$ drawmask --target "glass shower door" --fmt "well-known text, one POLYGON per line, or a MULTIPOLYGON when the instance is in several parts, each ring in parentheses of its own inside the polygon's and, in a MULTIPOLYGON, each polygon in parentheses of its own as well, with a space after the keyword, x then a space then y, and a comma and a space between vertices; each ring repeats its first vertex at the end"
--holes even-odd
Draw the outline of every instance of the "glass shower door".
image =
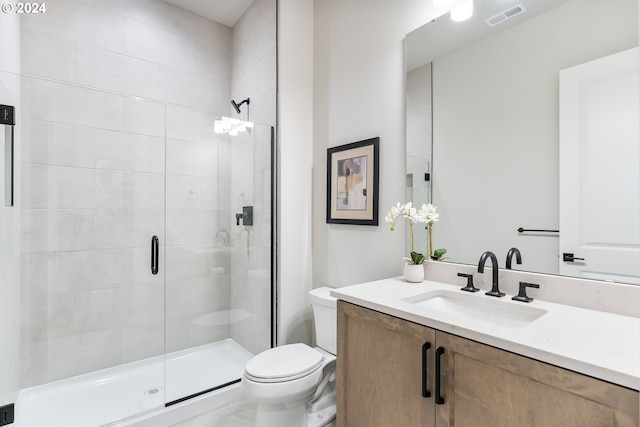
POLYGON ((167 279, 166 286, 166 398, 168 404, 240 381, 246 362, 256 353, 269 348, 271 344, 271 153, 271 128, 257 125, 234 136, 227 132, 216 133, 216 121, 222 120, 220 116, 170 105, 167 111, 167 150, 166 173, 167 203, 166 232, 167 279), (253 167, 257 158, 260 168, 253 167))
POLYGON ((66 83, 22 76, 21 136, 22 140, 22 274, 21 385, 17 419, 23 425, 71 426, 76 425, 101 425, 164 405, 164 267, 154 275, 151 270, 152 235, 164 240, 165 108, 163 104, 66 83), (64 417, 50 417, 59 412, 64 417))

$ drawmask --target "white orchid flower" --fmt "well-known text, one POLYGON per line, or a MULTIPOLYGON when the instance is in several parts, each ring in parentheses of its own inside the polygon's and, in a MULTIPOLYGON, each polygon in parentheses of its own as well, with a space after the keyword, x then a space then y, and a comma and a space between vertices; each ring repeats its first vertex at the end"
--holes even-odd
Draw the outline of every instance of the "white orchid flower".
POLYGON ((430 203, 428 204, 423 204, 420 210, 420 214, 425 220, 421 221, 430 224, 439 220, 439 215, 437 212, 437 207, 430 203))
POLYGON ((399 216, 403 214, 404 210, 404 206, 399 203, 397 203, 397 205, 391 207, 389 212, 388 213, 385 217, 385 222, 389 223, 391 231, 393 231, 396 223, 395 221, 399 216))
POLYGON ((439 220, 439 215, 437 212, 437 207, 430 203, 424 204, 418 210, 412 206, 412 202, 408 202, 404 204, 398 202, 396 206, 392 206, 389 212, 385 217, 385 221, 390 224, 390 230, 393 231, 396 224, 396 219, 401 216, 407 218, 409 222, 410 251, 413 255, 414 249, 413 224, 420 222, 421 223, 426 223, 425 227, 429 233, 429 256, 433 258, 432 231, 433 223, 439 220))

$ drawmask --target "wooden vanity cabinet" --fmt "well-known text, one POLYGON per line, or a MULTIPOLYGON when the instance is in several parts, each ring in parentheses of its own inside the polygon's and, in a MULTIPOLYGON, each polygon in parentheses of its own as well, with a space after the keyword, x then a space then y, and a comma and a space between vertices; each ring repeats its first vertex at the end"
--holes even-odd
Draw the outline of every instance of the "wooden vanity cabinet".
POLYGON ((348 303, 338 301, 337 395, 337 427, 396 427, 409 426, 464 427, 538 426, 542 427, 639 426, 639 392, 551 365, 348 303), (436 388, 436 362, 439 366, 439 396, 436 388), (430 392, 430 397, 423 397, 425 389, 430 392))
MULTIPOLYGON (((435 413, 434 399, 426 400, 422 395, 422 363, 423 345, 428 342, 435 342, 436 331, 417 324, 370 310, 338 300, 337 382, 337 425, 344 427, 423 427, 432 426, 435 413)), ((434 372, 433 364, 428 364, 427 378, 433 378, 434 372)), ((433 354, 433 348, 425 349, 427 355, 433 354)))

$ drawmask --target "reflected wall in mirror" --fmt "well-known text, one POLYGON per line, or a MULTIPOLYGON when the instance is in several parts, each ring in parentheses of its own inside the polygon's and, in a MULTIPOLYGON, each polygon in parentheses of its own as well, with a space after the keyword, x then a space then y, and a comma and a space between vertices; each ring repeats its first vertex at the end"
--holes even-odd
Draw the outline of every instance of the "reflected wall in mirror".
MULTIPOLYGON (((477 3, 472 21, 452 24, 447 16, 442 16, 407 35, 407 181, 414 184, 408 191, 415 203, 431 200, 438 208, 440 220, 434 228, 434 246, 447 248, 450 261, 475 265, 483 251, 491 250, 498 256, 501 267, 505 267, 506 254, 511 247, 520 248, 523 265, 513 265, 516 269, 553 274, 569 274, 561 269, 564 251, 580 258, 580 248, 561 247, 560 162, 559 75, 561 71, 633 48, 638 46, 638 0, 524 0, 520 1, 489 0, 477 3), (492 28, 483 21, 517 4, 523 4, 527 11, 492 28), (416 175, 431 173, 431 192, 416 189, 416 175), (527 229, 559 230, 560 232, 517 232, 520 227, 527 229), (428 68, 432 85, 424 85, 428 68)), ((629 216, 603 205, 601 212, 581 212, 588 216, 601 215, 601 221, 626 232, 623 248, 632 261, 631 273, 607 275, 588 272, 589 259, 580 264, 586 266, 576 276, 640 284, 640 232, 638 199, 640 194, 640 155, 638 148, 638 115, 630 114, 632 122, 626 123, 635 142, 629 149, 629 156, 636 160, 624 166, 636 169, 626 176, 639 177, 609 191, 619 198, 635 198, 631 206, 638 214, 629 216)), ((605 149, 619 150, 612 139, 604 138, 605 149)), ((611 164, 601 174, 615 174, 617 165, 611 164)), ((593 199, 599 197, 588 188, 584 190, 593 199)), ((639 98, 637 84, 630 92, 639 98)), ((587 237, 589 229, 580 232, 587 237)))

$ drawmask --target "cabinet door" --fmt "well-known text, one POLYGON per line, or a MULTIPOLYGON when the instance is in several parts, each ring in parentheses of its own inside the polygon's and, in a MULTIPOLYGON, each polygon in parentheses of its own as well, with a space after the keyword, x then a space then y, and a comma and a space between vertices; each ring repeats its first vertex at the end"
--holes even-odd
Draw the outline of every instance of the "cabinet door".
POLYGON ((434 415, 433 382, 433 363, 435 331, 429 328, 341 301, 338 301, 337 387, 337 427, 424 427, 433 425, 434 415), (423 397, 423 345, 428 342, 432 347, 426 351, 429 369, 426 373, 427 388, 433 396, 427 398, 423 397))
POLYGON ((602 427, 625 426, 634 427, 639 425, 639 393, 635 391, 505 351, 438 331, 436 337, 438 348, 445 348, 441 358, 442 392, 444 404, 436 406, 436 425, 440 427, 457 426, 526 427, 530 426, 549 427, 557 426, 602 427))

